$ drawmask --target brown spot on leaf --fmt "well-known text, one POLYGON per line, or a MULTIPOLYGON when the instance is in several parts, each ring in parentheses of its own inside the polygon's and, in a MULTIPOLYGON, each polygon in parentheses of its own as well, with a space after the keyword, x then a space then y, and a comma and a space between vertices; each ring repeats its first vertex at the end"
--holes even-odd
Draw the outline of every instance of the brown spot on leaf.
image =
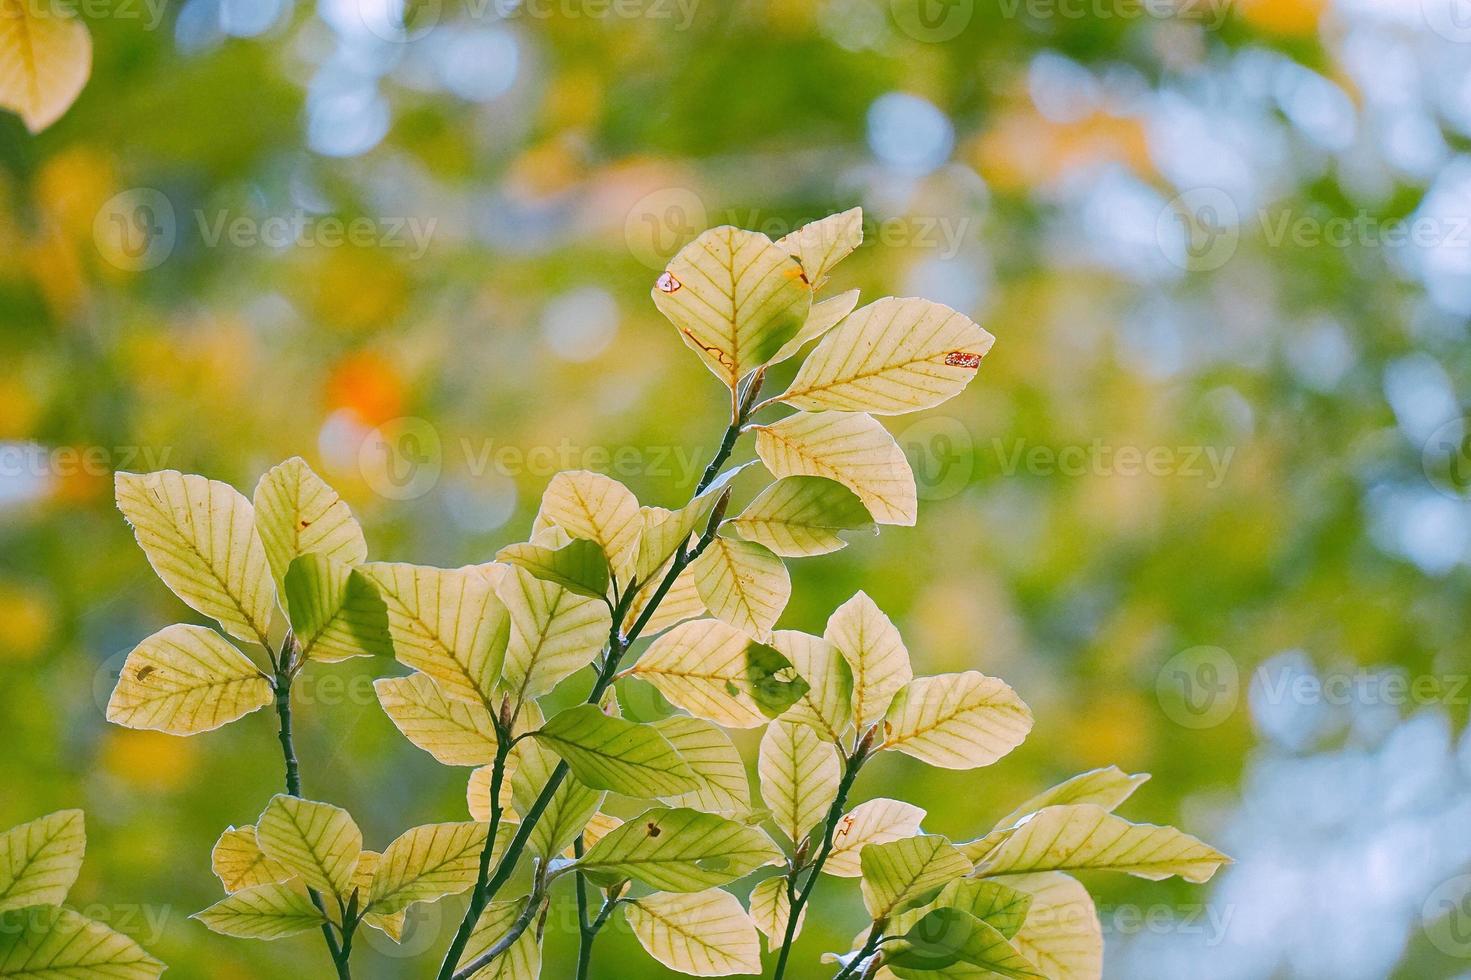
POLYGON ((946 355, 944 363, 948 366, 976 369, 981 365, 982 355, 976 352, 962 351, 952 351, 946 355))
POLYGON ((152 665, 145 665, 138 668, 135 672, 135 679, 141 682, 154 672, 156 668, 152 665))
POLYGON ((655 823, 651 821, 647 825, 648 836, 652 838, 656 838, 660 836, 663 830, 655 823))
POLYGON ((673 293, 682 287, 682 283, 670 271, 664 271, 656 281, 656 288, 665 293, 673 293))

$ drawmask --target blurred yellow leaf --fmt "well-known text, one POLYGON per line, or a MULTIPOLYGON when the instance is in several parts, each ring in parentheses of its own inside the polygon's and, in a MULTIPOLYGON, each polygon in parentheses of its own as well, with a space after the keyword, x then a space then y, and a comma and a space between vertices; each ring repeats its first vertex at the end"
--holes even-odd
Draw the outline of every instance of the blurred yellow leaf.
POLYGON ((89 77, 91 66, 91 39, 86 27, 78 18, 59 16, 54 8, 18 0, 0 0, 0 106, 18 113, 32 133, 38 133, 53 123, 70 107, 89 77))

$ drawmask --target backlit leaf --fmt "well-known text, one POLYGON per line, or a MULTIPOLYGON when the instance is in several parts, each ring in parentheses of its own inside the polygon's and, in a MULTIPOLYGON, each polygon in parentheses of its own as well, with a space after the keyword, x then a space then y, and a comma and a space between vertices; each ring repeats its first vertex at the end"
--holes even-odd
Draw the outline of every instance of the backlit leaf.
POLYGON ((808 687, 779 652, 750 639, 746 634, 719 621, 706 619, 683 623, 656 640, 627 673, 653 684, 668 700, 692 714, 730 728, 750 728, 760 726, 783 713, 805 693, 808 687))
POLYGON ((67 15, 68 7, 32 3, 25 0, 0 0, 0 107, 17 113, 31 133, 38 133, 52 124, 71 106, 87 82, 91 70, 92 44, 87 27, 79 17, 67 15))
POLYGON ((574 539, 586 539, 596 543, 602 550, 610 567, 626 586, 630 577, 643 522, 637 499, 627 487, 608 476, 590 471, 568 471, 555 474, 544 492, 534 526, 538 529, 550 525, 562 528, 574 539))
POLYGON ((630 819, 606 835, 588 850, 579 864, 592 879, 606 885, 623 878, 635 878, 655 889, 679 892, 696 892, 738 879, 766 863, 780 859, 781 853, 762 830, 721 816, 684 808, 654 808, 630 819))
POLYGON ((304 554, 292 561, 285 575, 283 590, 293 631, 303 655, 309 659, 324 662, 336 662, 356 656, 394 656, 394 649, 390 633, 387 606, 374 585, 362 572, 319 554, 304 554))
POLYGON ((496 555, 499 560, 521 568, 536 578, 561 587, 580 596, 599 599, 607 595, 610 583, 608 561, 601 547, 596 542, 579 538, 555 548, 533 543, 520 543, 507 546, 496 555))
POLYGON ((211 852, 211 868, 228 893, 260 885, 285 882, 296 874, 284 865, 269 858, 261 851, 253 824, 237 828, 232 827, 223 832, 211 852))
POLYGON ((766 488, 730 525, 745 539, 765 546, 781 557, 804 557, 825 554, 844 548, 847 543, 839 534, 843 531, 876 531, 873 521, 857 494, 841 484, 823 477, 795 476, 782 478, 766 488))
POLYGON ((1025 922, 1013 939, 1014 946, 1050 980, 1102 980, 1104 943, 1102 929, 1094 903, 1086 888, 1075 879, 1060 872, 1007 877, 1006 885, 1031 895, 1032 902, 1025 922))
MULTIPOLYGON (((750 897, 750 914, 757 928, 767 937, 769 950, 778 949, 783 941, 790 915, 791 901, 787 891, 787 881, 784 874, 764 879, 753 888, 750 897)), ((794 933, 794 938, 800 935, 808 911, 804 907, 794 933)))
POLYGON ((772 359, 770 363, 779 363, 797 354, 803 346, 821 337, 834 327, 856 307, 860 293, 856 288, 813 305, 802 327, 797 334, 782 347, 772 359))
POLYGON ((968 975, 1005 977, 1014 980, 1048 980, 992 926, 961 908, 939 907, 930 910, 904 932, 902 938, 887 946, 883 962, 899 980, 933 980, 937 975, 947 980, 968 975))
POLYGON ((908 929, 933 909, 948 907, 958 908, 990 925, 1006 939, 1015 937, 1026 920, 1032 901, 1032 895, 996 881, 964 878, 948 883, 928 905, 899 913, 890 920, 890 934, 900 933, 908 929))
POLYGON ((106 709, 108 721, 131 728, 156 730, 186 736, 212 730, 272 703, 275 696, 271 681, 254 663, 215 631, 203 627, 179 624, 167 627, 144 640, 128 655, 106 709))
POLYGON ((758 766, 761 779, 761 795, 776 824, 795 845, 825 816, 835 797, 842 773, 842 766, 837 749, 808 726, 777 721, 769 725, 761 741, 758 766))
POLYGON ((77 808, 56 812, 12 828, 0 835, 0 912, 40 905, 59 905, 64 902, 81 869, 86 843, 84 813, 77 808))
POLYGON ((806 224, 777 241, 776 245, 798 259, 808 282, 815 288, 820 287, 827 275, 836 264, 863 243, 863 209, 855 207, 806 224))
MULTIPOLYGON (((692 569, 687 566, 676 578, 642 630, 642 636, 653 636, 687 620, 705 616, 707 611, 703 601, 700 597, 692 569)), ((665 565, 653 576, 647 589, 641 590, 631 606, 626 619, 631 624, 640 618, 669 567, 665 565)))
POLYGON ((648 798, 677 795, 694 790, 698 785, 688 766, 658 730, 652 726, 605 715, 597 706, 584 704, 563 711, 549 719, 535 734, 536 738, 559 754, 568 763, 579 780, 589 788, 607 790, 630 796, 648 798))
POLYGON ((477 881, 480 855, 486 844, 487 825, 477 822, 456 822, 424 825, 410 829, 393 841, 384 851, 373 874, 369 901, 373 910, 379 913, 396 913, 414 902, 429 901, 470 889, 477 881))
MULTIPOLYGON (((574 776, 563 780, 542 813, 527 844, 530 853, 545 859, 562 853, 584 829, 606 797, 603 791, 590 788, 574 776)), ((511 779, 512 801, 524 819, 530 811, 534 802, 548 782, 560 758, 553 750, 532 739, 518 743, 513 756, 516 760, 516 769, 511 779)))
POLYGON ((838 649, 851 668, 853 680, 853 714, 858 727, 861 732, 882 718, 894 695, 913 678, 908 652, 898 630, 867 594, 860 591, 836 610, 828 619, 823 638, 838 649))
POLYGON ((860 877, 862 873, 860 859, 862 849, 870 844, 885 843, 919 835, 921 822, 927 814, 924 810, 905 802, 884 798, 877 798, 857 805, 841 818, 834 834, 834 844, 823 870, 827 873, 841 877, 860 877))
POLYGON ((804 280, 800 263, 762 234, 725 226, 707 230, 679 251, 656 282, 651 294, 656 306, 674 324, 685 344, 697 353, 712 372, 733 390, 744 375, 769 361, 801 329, 812 303, 812 289, 804 280))
POLYGON ((712 615, 758 639, 767 638, 791 596, 791 583, 787 570, 779 558, 763 545, 718 536, 690 565, 700 597, 712 615))
POLYGON ((745 763, 729 736, 719 727, 704 719, 675 715, 651 723, 666 738, 689 767, 698 788, 679 796, 661 797, 662 801, 671 806, 683 806, 730 815, 744 814, 750 810, 750 788, 745 763))
POLYGON ((288 884, 268 883, 244 888, 191 917, 198 920, 214 932, 239 938, 276 940, 320 928, 326 919, 302 891, 288 884))
POLYGON ((1030 710, 1004 681, 972 671, 915 679, 895 696, 884 719, 882 749, 895 749, 934 766, 951 769, 970 769, 990 764, 1019 746, 1031 729, 1033 720, 1030 710))
POLYGON ((625 906, 627 920, 634 934, 647 952, 660 963, 683 974, 703 977, 761 973, 759 941, 754 923, 734 895, 719 889, 710 889, 692 894, 658 892, 639 898, 625 906))
POLYGON ((768 425, 756 427, 756 452, 769 471, 777 477, 806 476, 829 478, 849 488, 857 495, 874 520, 879 524, 913 526, 917 516, 917 491, 913 472, 901 447, 878 420, 864 413, 830 412, 812 413, 800 412, 768 425))
POLYGON ((1077 775, 1028 800, 997 822, 994 829, 999 831, 1013 827, 1021 818, 1048 806, 1070 804, 1096 804, 1111 812, 1123 803, 1144 783, 1150 778, 1149 774, 1129 774, 1115 766, 1109 766, 1077 775))
POLYGON ((67 908, 37 907, 0 913, 0 976, 30 980, 157 980, 166 967, 130 938, 67 908))
POLYGON ((853 675, 851 668, 839 650, 826 640, 797 631, 778 630, 772 634, 771 645, 790 661, 797 673, 809 687, 796 702, 781 716, 781 720, 809 725, 828 741, 839 743, 852 725, 853 675))
POLYGON ((170 470, 146 474, 118 472, 115 478, 116 500, 153 568, 176 595, 197 611, 218 621, 231 636, 270 647, 270 623, 276 606, 276 590, 264 548, 255 527, 253 505, 228 484, 170 470))
POLYGON ((253 501, 258 529, 269 562, 278 583, 284 579, 293 560, 302 555, 317 554, 343 565, 352 566, 367 560, 368 550, 362 530, 345 501, 298 457, 293 457, 271 469, 262 477, 255 490, 253 501))
POLYGON ((887 918, 898 906, 948 882, 965 876, 971 871, 971 863, 942 836, 925 835, 906 838, 886 843, 869 844, 861 850, 862 889, 865 902, 872 919, 887 918))
MULTIPOLYGON (((508 949, 489 964, 472 975, 472 980, 537 980, 540 974, 541 952, 536 928, 528 928, 508 949)), ((482 913, 459 961, 461 967, 478 958, 508 934, 525 906, 525 898, 489 904, 482 913)))
POLYGON ((495 757, 496 737, 489 713, 484 707, 448 699, 430 677, 420 672, 405 677, 383 678, 374 681, 375 692, 384 711, 407 739, 445 765, 478 766, 489 764, 495 757))
POLYGON ((792 384, 778 399, 799 409, 868 412, 878 414, 901 414, 933 407, 960 393, 975 375, 979 364, 994 342, 994 337, 965 316, 944 305, 923 299, 886 297, 855 311, 822 339, 803 364, 792 384))
POLYGON ((322 892, 335 894, 345 902, 351 894, 354 873, 362 847, 362 833, 345 810, 332 805, 278 794, 270 801, 256 824, 257 840, 264 855, 302 876, 306 884, 322 892))
POLYGON ((553 583, 538 579, 519 568, 512 568, 501 584, 497 594, 510 615, 511 627, 502 685, 516 703, 546 694, 560 681, 592 662, 609 638, 611 618, 607 605, 602 601, 575 594, 553 583))

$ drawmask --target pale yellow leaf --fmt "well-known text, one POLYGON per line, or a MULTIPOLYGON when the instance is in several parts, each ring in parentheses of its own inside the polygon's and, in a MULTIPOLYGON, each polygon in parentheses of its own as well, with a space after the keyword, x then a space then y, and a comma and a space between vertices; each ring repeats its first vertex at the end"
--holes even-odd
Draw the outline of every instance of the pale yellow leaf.
POLYGON ((782 557, 810 557, 834 552, 846 546, 847 542, 840 534, 845 531, 878 532, 874 521, 856 494, 840 483, 823 477, 794 476, 781 478, 769 486, 737 517, 727 523, 745 540, 763 545, 782 557))
POLYGON ((512 568, 502 581, 498 594, 510 617, 511 629, 501 686, 517 703, 546 694, 559 682, 592 662, 608 640, 611 628, 611 614, 603 601, 576 594, 554 583, 538 579, 523 568, 512 568))
MULTIPOLYGON (((767 949, 774 951, 779 949, 784 939, 790 915, 791 902, 787 889, 787 879, 783 874, 763 880, 754 887, 749 898, 750 914, 756 927, 767 939, 767 949)), ((794 931, 794 937, 800 936, 807 912, 804 907, 794 931)))
POLYGON ((860 294, 858 289, 852 289, 823 301, 814 304, 798 334, 785 344, 772 359, 771 363, 779 363, 797 354, 804 345, 821 337, 834 327, 856 307, 860 294))
POLYGON ((496 748, 496 736, 489 712, 485 707, 446 698, 436 683, 427 674, 415 673, 406 677, 380 678, 373 683, 380 704, 393 723, 410 742, 434 756, 442 765, 481 766, 493 761, 496 748))
POLYGON ((362 530, 345 501, 299 457, 293 457, 267 471, 257 485, 253 499, 257 525, 267 557, 278 583, 282 582, 292 561, 299 556, 314 553, 349 567, 366 561, 368 550, 362 530))
MULTIPOLYGON (((537 980, 540 974, 541 962, 540 942, 535 928, 528 928, 504 953, 473 974, 471 980, 537 980)), ((458 965, 461 967, 477 959, 508 934, 525 906, 525 898, 492 903, 482 912, 458 965)))
POLYGON ((186 736, 214 729, 274 702, 272 682, 252 661, 212 629, 189 625, 172 625, 145 639, 128 655, 106 709, 108 721, 130 728, 155 730, 186 736))
POLYGON ((863 217, 861 208, 855 207, 806 224, 777 241, 776 245, 800 261, 806 280, 817 289, 834 266, 861 245, 863 240, 863 217))
POLYGON ((692 809, 657 807, 646 811, 613 829, 588 850, 577 865, 599 884, 606 885, 627 878, 635 878, 653 888, 684 893, 699 891, 733 881, 768 863, 781 858, 781 853, 765 832, 738 821, 692 809))
POLYGON ((253 505, 231 486, 199 476, 163 471, 146 474, 118 472, 115 478, 116 503, 133 528, 137 540, 155 571, 176 595, 195 610, 218 621, 234 637, 270 647, 270 628, 276 605, 276 590, 262 542, 255 529, 253 505))
POLYGON ((622 585, 627 585, 632 572, 643 521, 637 499, 627 487, 608 476, 590 471, 567 471, 555 474, 544 492, 535 525, 539 529, 548 525, 559 527, 572 537, 593 541, 600 546, 622 585))
POLYGON ((1012 941, 1016 948, 1050 980, 1102 980, 1104 945, 1101 924, 1093 901, 1085 887, 1076 880, 1064 874, 1052 872, 1005 878, 1005 885, 1031 895, 1032 901, 1026 920, 1012 941))
POLYGON ((859 591, 829 617, 823 638, 838 649, 851 668, 853 683, 853 711, 855 724, 862 731, 882 718, 894 695, 913 679, 908 651, 897 628, 865 592, 859 591))
POLYGON ((289 884, 267 883, 243 888, 193 916, 212 931, 223 935, 269 941, 296 935, 320 928, 327 919, 302 890, 289 884))
POLYGON ((80 871, 86 846, 85 821, 82 810, 70 809, 56 812, 12 828, 0 835, 0 912, 40 905, 55 906, 64 902, 80 871))
POLYGON ((760 744, 758 765, 762 798, 778 827, 795 846, 826 816, 836 794, 842 773, 842 765, 836 746, 824 740, 809 726, 777 721, 768 725, 760 744))
POLYGON ((66 908, 38 907, 5 913, 0 918, 0 976, 32 980, 155 980, 165 971, 164 964, 151 956, 130 937, 66 908))
MULTIPOLYGON (((481 822, 488 822, 490 818, 490 795, 493 773, 493 767, 488 764, 472 770, 468 781, 466 794, 468 810, 472 818, 481 822)), ((503 777, 499 799, 503 810, 512 807, 512 793, 513 779, 519 763, 520 750, 524 746, 535 743, 521 742, 507 759, 507 771, 503 777)))
POLYGON ((974 377, 979 364, 994 342, 994 337, 970 319, 946 306, 923 299, 886 297, 855 311, 824 337, 803 364, 791 386, 776 399, 800 409, 868 412, 878 414, 901 414, 933 407, 958 394, 974 377))
MULTIPOLYGON (((480 856, 486 844, 487 825, 479 822, 456 822, 424 825, 410 829, 393 841, 384 851, 373 874, 367 906, 377 913, 388 914, 398 912, 414 902, 429 901, 470 889, 477 881, 480 856)), ((503 849, 502 839, 498 833, 497 847, 503 849)), ((499 832, 509 841, 505 826, 499 832)))
POLYGON ((712 615, 758 639, 767 638, 791 595, 790 577, 781 559, 763 545, 717 536, 690 566, 701 599, 712 615))
POLYGON ((779 630, 772 634, 771 645, 789 660, 798 674, 808 685, 808 689, 796 703, 781 716, 781 720, 809 725, 828 741, 840 744, 852 725, 853 675, 851 667, 838 649, 826 640, 797 631, 779 630))
POLYGON ((745 763, 729 736, 719 727, 704 719, 676 715, 652 722, 653 726, 667 739, 676 752, 688 765, 698 788, 685 794, 660 798, 669 806, 685 806, 734 816, 748 812, 751 806, 749 784, 745 763))
MULTIPOLYGON (((706 615, 707 610, 700 596, 692 569, 687 566, 675 579, 670 588, 641 631, 642 636, 653 636, 685 621, 706 615)), ((638 593, 626 617, 627 622, 634 623, 640 618, 670 566, 666 563, 651 579, 648 588, 638 593)))
POLYGON ((971 863, 943 837, 934 834, 904 838, 886 843, 869 844, 861 850, 862 890, 866 906, 872 919, 887 918, 898 906, 930 890, 967 875, 971 869, 971 863))
POLYGON ((346 811, 338 807, 285 795, 277 795, 270 801, 256 824, 257 842, 266 856, 301 876, 307 885, 325 893, 331 893, 346 901, 351 895, 354 873, 362 847, 361 832, 346 811))
POLYGON ((1147 773, 1129 774, 1114 765, 1079 774, 1026 801, 996 823, 994 830, 999 831, 1011 828, 1023 817, 1047 806, 1090 803, 1101 806, 1110 811, 1115 810, 1151 777, 1147 773))
POLYGON ((227 892, 234 892, 259 885, 285 882, 295 876, 294 872, 282 864, 267 857, 260 849, 254 824, 237 828, 229 827, 219 838, 211 852, 211 867, 227 892))
POLYGON ((657 639, 626 674, 652 683, 669 701, 693 715, 729 728, 754 728, 768 723, 776 706, 760 694, 769 680, 774 680, 763 667, 762 646, 742 632, 717 620, 706 619, 683 623, 657 639))
POLYGON ((1004 681, 972 671, 917 678, 895 696, 884 719, 883 741, 880 748, 897 750, 935 766, 950 769, 970 769, 991 764, 1017 747, 1031 730, 1033 720, 1030 710, 1004 681))
POLYGON ((32 133, 37 133, 51 125, 71 106, 87 82, 91 71, 92 45, 89 32, 81 18, 67 15, 68 7, 34 3, 27 0, 0 0, 0 107, 17 113, 32 133))
MULTIPOLYGON (((605 792, 589 788, 576 777, 575 773, 563 780, 542 812, 527 843, 529 854, 547 859, 555 856, 569 846, 596 813, 606 796, 605 792)), ((515 762, 515 770, 510 779, 512 805, 524 819, 531 812, 561 759, 555 752, 532 739, 526 739, 516 745, 512 758, 515 762)))
POLYGON ((860 856, 863 848, 870 844, 886 843, 920 835, 920 822, 926 816, 926 811, 914 805, 894 799, 878 798, 857 805, 841 818, 835 832, 833 846, 823 870, 827 873, 841 877, 860 877, 862 873, 860 856))
POLYGON ((657 893, 639 898, 625 907, 628 922, 639 942, 652 957, 669 968, 690 976, 723 976, 761 973, 759 942, 755 925, 734 895, 719 889, 711 889, 693 894, 657 893))
POLYGON ((853 490, 878 524, 913 526, 917 516, 917 491, 914 476, 901 447, 878 420, 864 413, 830 412, 812 413, 800 412, 774 423, 756 427, 756 452, 775 477, 814 476, 833 480, 853 490))

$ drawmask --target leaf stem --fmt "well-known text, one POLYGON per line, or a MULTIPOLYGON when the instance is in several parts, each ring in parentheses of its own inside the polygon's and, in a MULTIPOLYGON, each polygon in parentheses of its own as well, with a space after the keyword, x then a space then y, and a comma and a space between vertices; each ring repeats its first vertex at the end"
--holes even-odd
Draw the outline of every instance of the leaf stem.
POLYGON ((863 964, 863 971, 862 976, 870 976, 875 970, 876 964, 865 964, 866 960, 873 955, 882 941, 885 922, 881 920, 873 923, 868 937, 864 945, 847 965, 835 976, 833 980, 844 980, 853 974, 855 968, 863 964))
MULTIPOLYGON (((297 646, 294 636, 289 632, 283 642, 279 657, 274 658, 275 673, 273 684, 279 727, 278 737, 284 758, 286 791, 288 795, 301 798, 302 792, 299 761, 295 752, 291 692, 297 646)), ((327 946, 340 980, 350 980, 351 974, 347 959, 351 944, 351 933, 345 927, 343 941, 340 945, 330 922, 324 921, 321 928, 327 946)), ((325 903, 317 890, 308 888, 308 895, 313 904, 326 920, 327 913, 325 903)))
POLYGON ((848 795, 868 755, 876 729, 872 727, 859 738, 851 755, 847 758, 844 772, 835 797, 826 817, 822 844, 816 857, 810 866, 810 873, 799 892, 795 881, 804 868, 794 866, 788 875, 788 892, 790 904, 786 928, 773 979, 782 980, 787 966, 798 923, 819 879, 823 868, 832 850, 837 827, 843 815, 848 795))
MULTIPOLYGON (((459 980, 454 966, 462 955, 481 913, 510 877, 536 825, 571 769, 565 761, 560 761, 549 776, 546 784, 522 820, 489 880, 485 877, 494 840, 488 838, 482 857, 481 874, 468 907, 442 962, 436 980, 459 980)), ((586 702, 596 705, 616 678, 620 660, 644 629, 684 568, 708 546, 715 536, 724 508, 717 505, 702 536, 692 549, 679 548, 668 571, 627 633, 621 633, 622 620, 631 606, 633 589, 615 605, 607 648, 602 667, 586 702)), ((741 398, 736 400, 733 418, 692 496, 696 498, 712 484, 732 452, 762 379, 758 372, 741 398)))
MULTIPOLYGON (((607 922, 619 902, 610 891, 605 897, 603 904, 597 916, 591 923, 583 922, 580 931, 579 956, 576 980, 589 980, 593 945, 598 934, 607 922)), ((578 872, 579 898, 582 900, 583 876, 578 872)))
POLYGON ((541 906, 546 891, 547 877, 539 867, 534 876, 534 886, 521 913, 508 932, 483 953, 457 971, 452 972, 451 980, 467 980, 497 957, 511 948, 535 919, 537 912, 541 906))

